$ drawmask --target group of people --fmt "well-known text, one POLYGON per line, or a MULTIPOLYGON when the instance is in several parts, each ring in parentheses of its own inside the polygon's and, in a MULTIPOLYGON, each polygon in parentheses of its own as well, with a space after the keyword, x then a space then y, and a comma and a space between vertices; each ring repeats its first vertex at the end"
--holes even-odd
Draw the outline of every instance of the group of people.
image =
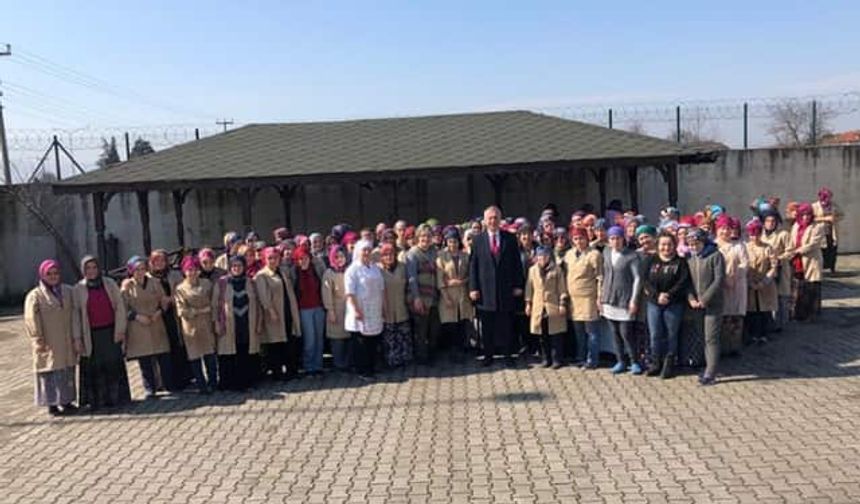
POLYGON ((654 224, 615 200, 601 216, 588 204, 564 223, 555 205, 548 205, 533 226, 526 218, 505 219, 497 206, 488 207, 481 217, 460 225, 443 226, 433 219, 412 227, 404 221, 354 231, 346 224, 335 225, 328 234, 292 235, 286 227, 275 230, 269 244, 253 232, 244 237, 232 231, 225 235, 223 254, 207 247, 180 257, 174 270, 164 249, 129 259, 121 278, 110 278, 96 257, 85 256, 80 263, 83 279, 73 286, 62 284, 59 262, 49 259, 40 264, 38 285, 25 297, 25 329, 33 344, 36 404, 56 415, 123 405, 131 400, 125 360, 137 360, 147 399, 195 386, 204 395, 217 389, 241 391, 254 387, 261 379, 286 380, 323 373, 326 353, 334 370, 372 380, 380 362, 388 368, 431 363, 445 350, 458 362, 480 348, 482 366, 491 366, 498 355, 511 367, 523 355, 541 356, 543 366, 559 368, 573 361, 586 370, 600 367, 601 335, 612 334, 615 361, 610 371, 673 378, 677 365, 704 362, 701 385, 715 384, 720 355, 738 353, 745 344, 764 344, 790 320, 812 321, 820 309, 822 271, 835 270, 840 212, 829 189, 822 187, 815 202, 791 202, 781 213, 779 199, 761 197, 751 204, 751 218, 744 224, 717 204, 689 216, 667 206, 654 224))

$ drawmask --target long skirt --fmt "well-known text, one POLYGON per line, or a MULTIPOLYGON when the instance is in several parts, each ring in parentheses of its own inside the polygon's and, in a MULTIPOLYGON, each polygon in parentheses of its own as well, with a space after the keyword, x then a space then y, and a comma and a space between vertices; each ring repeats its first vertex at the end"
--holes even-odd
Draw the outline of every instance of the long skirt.
POLYGON ((743 346, 744 320, 744 315, 725 315, 722 317, 721 338, 721 355, 735 355, 739 354, 743 346))
POLYGON ((253 387, 259 378, 260 364, 259 356, 255 354, 248 354, 248 343, 243 344, 238 343, 236 354, 230 355, 218 355, 219 387, 224 390, 243 391, 253 387))
POLYGON ((404 365, 412 360, 413 356, 412 334, 409 321, 398 323, 384 324, 382 336, 385 349, 385 359, 388 366, 393 367, 398 367, 404 365))
POLYGON ((80 365, 81 374, 80 406, 89 406, 94 409, 102 407, 119 406, 131 402, 131 397, 126 365, 120 344, 114 342, 114 326, 91 330, 92 340, 92 351, 90 357, 82 357, 80 365))
POLYGON ((75 366, 62 369, 35 373, 35 405, 40 407, 49 406, 61 406, 70 404, 76 400, 75 366))
POLYGON ((821 282, 809 282, 803 279, 796 279, 793 292, 794 306, 793 319, 799 321, 813 320, 820 310, 821 292, 821 282))
POLYGON ((192 373, 185 346, 175 317, 173 308, 170 308, 164 313, 163 318, 168 336, 170 351, 170 372, 166 379, 166 388, 171 391, 180 391, 185 389, 190 384, 192 377, 192 373))

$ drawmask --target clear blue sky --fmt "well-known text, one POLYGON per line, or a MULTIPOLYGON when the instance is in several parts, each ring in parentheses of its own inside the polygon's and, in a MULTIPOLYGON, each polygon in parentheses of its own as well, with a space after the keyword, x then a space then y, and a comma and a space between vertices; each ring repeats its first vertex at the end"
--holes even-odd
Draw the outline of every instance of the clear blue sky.
MULTIPOLYGON (((26 173, 41 155, 46 140, 25 130, 59 128, 70 130, 111 126, 189 124, 213 128, 216 117, 234 118, 237 123, 334 119, 590 104, 808 95, 860 91, 860 1, 758 1, 683 2, 461 1, 406 2, 168 1, 137 2, 4 0, 0 9, 0 43, 12 43, 13 58, 0 58, 8 128, 13 138, 37 138, 28 144, 13 145, 13 161, 26 173)), ((99 134, 93 133, 89 150, 82 140, 69 146, 86 165, 95 161, 99 134)), ((741 128, 734 119, 715 136, 737 145, 741 128)), ((652 134, 666 135, 671 124, 645 125, 652 134)), ((759 124, 753 136, 764 140, 764 127, 759 124)))

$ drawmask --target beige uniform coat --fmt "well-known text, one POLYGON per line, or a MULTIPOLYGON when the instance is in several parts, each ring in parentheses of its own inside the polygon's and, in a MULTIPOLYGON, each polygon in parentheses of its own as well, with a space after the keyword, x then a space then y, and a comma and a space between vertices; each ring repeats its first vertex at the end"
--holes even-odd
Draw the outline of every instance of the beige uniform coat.
POLYGON ((746 314, 748 303, 748 291, 747 278, 748 260, 746 248, 743 244, 733 242, 717 243, 719 250, 723 255, 725 264, 725 275, 723 285, 723 316, 740 316, 746 314))
POLYGON ((437 287, 440 293, 438 308, 441 323, 454 323, 463 320, 471 320, 474 316, 474 309, 468 294, 469 270, 469 258, 465 253, 459 252, 458 264, 455 264, 453 255, 446 249, 439 252, 436 259, 437 273, 437 287), (459 285, 450 285, 450 281, 460 281, 459 285))
MULTIPOLYGON (((114 342, 120 342, 126 337, 127 321, 127 317, 125 305, 121 292, 115 281, 107 277, 103 277, 102 281, 114 311, 114 342)), ((83 356, 89 357, 92 353, 92 343, 90 323, 88 317, 87 304, 89 295, 85 279, 77 283, 74 288, 74 294, 75 306, 79 313, 77 319, 80 324, 80 331, 83 341, 83 356)))
POLYGON ((174 296, 177 314, 182 328, 183 337, 189 360, 194 360, 216 352, 216 347, 214 331, 212 306, 212 284, 207 280, 201 278, 196 286, 184 281, 177 286, 174 296))
POLYGON ((31 290, 26 296, 24 306, 24 324, 25 332, 32 344, 33 368, 36 373, 60 370, 76 366, 78 361, 74 348, 74 340, 80 338, 79 311, 75 309, 73 288, 67 285, 61 285, 62 303, 40 282, 39 286, 31 290))
POLYGON ((122 282, 121 293, 127 312, 147 316, 152 320, 148 326, 136 320, 128 320, 127 332, 126 357, 132 359, 170 352, 169 341, 161 309, 161 301, 165 295, 160 283, 151 278, 146 279, 145 285, 137 282, 132 277, 122 282))
MULTIPOLYGON (((214 326, 216 335, 216 346, 218 355, 235 355, 237 351, 235 325, 235 317, 233 308, 234 292, 232 284, 229 280, 229 276, 225 276, 214 284, 212 300, 214 326)), ((246 279, 245 290, 248 296, 249 354, 258 354, 260 349, 260 342, 263 329, 262 311, 259 301, 256 285, 252 279, 246 279)))
POLYGON ((594 321, 599 319, 598 301, 601 290, 601 285, 603 270, 603 255, 596 250, 590 248, 577 255, 578 250, 574 248, 567 251, 564 257, 567 287, 572 306, 570 311, 571 321, 594 321))
POLYGON ((346 308, 346 299, 344 283, 344 272, 336 272, 331 269, 327 269, 322 277, 322 301, 326 312, 326 337, 333 339, 346 339, 351 336, 345 329, 344 323, 346 308), (332 313, 336 316, 334 322, 329 318, 332 313))
POLYGON ((401 262, 397 262, 395 269, 391 272, 381 264, 378 265, 382 272, 384 283, 384 294, 383 307, 384 323, 389 324, 395 324, 409 321, 409 315, 406 300, 407 280, 405 264, 401 262))
MULTIPOLYGON (((287 341, 287 333, 284 324, 285 317, 284 310, 284 283, 276 273, 264 267, 256 275, 254 279, 262 311, 263 325, 263 332, 261 338, 261 344, 282 343, 287 341), (268 312, 270 308, 274 309, 277 315, 277 320, 272 320, 268 312)), ((286 283, 286 290, 289 300, 292 322, 292 336, 297 337, 301 335, 300 322, 298 306, 292 283, 289 279, 286 283)))
POLYGON ((776 283, 778 264, 778 259, 770 245, 763 243, 758 245, 749 240, 746 245, 749 264, 748 271, 748 312, 772 312, 778 310, 778 293, 776 283), (760 288, 755 288, 758 283, 760 288))
POLYGON ((542 331, 541 324, 544 312, 548 318, 548 334, 558 334, 567 331, 566 312, 562 313, 561 309, 568 301, 567 283, 562 269, 552 261, 543 273, 538 264, 532 265, 528 273, 525 292, 525 302, 531 303, 530 326, 531 333, 540 335, 542 331))
POLYGON ((778 295, 782 297, 787 297, 791 295, 791 288, 792 274, 791 259, 794 255, 794 247, 791 241, 790 231, 779 229, 768 235, 762 233, 762 240, 772 247, 778 261, 777 285, 778 295))
POLYGON ((833 241, 834 245, 838 245, 839 234, 838 231, 838 223, 844 216, 844 215, 840 207, 835 203, 831 203, 831 208, 829 211, 825 211, 820 201, 815 201, 812 205, 815 222, 821 225, 822 229, 822 235, 825 239, 822 243, 822 248, 827 248, 826 238, 828 227, 832 227, 833 241), (833 222, 831 223, 821 219, 827 216, 833 216, 833 222))
MULTIPOLYGON (((823 231, 820 225, 813 223, 806 229, 800 246, 794 248, 794 254, 801 254, 804 270, 804 277, 807 282, 821 282, 823 260, 822 249, 822 244, 824 241, 823 231)), ((792 227, 790 238, 792 244, 796 244, 799 230, 799 226, 796 222, 792 227)))

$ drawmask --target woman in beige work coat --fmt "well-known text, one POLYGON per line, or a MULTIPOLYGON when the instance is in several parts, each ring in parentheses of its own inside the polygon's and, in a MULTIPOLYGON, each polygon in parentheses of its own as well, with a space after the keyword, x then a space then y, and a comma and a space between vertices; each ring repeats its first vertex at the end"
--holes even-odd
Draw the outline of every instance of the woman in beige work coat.
POLYGON ((567 328, 567 312, 568 294, 565 275, 561 268, 555 264, 552 257, 553 249, 542 245, 535 251, 536 263, 529 269, 525 292, 525 310, 530 319, 530 331, 534 334, 540 336, 542 351, 544 358, 543 366, 557 369, 563 366, 563 338, 567 328))
POLYGON ((444 236, 446 247, 438 253, 436 262, 437 287, 440 294, 438 310, 443 333, 446 342, 450 343, 456 359, 460 359, 467 348, 467 330, 474 315, 474 308, 468 295, 469 267, 469 256, 461 250, 461 242, 457 228, 452 227, 445 230, 444 236))
POLYGON ((74 309, 72 288, 61 283, 60 265, 57 261, 49 259, 42 262, 38 270, 39 284, 26 295, 24 306, 24 326, 26 335, 31 341, 33 353, 33 369, 35 373, 35 405, 41 407, 47 407, 50 415, 71 414, 78 409, 72 404, 76 398, 75 372, 79 354, 83 349, 76 319, 78 312, 74 309))
POLYGON ((328 255, 329 266, 322 275, 322 283, 321 294, 323 305, 326 311, 326 336, 330 342, 334 368, 338 370, 348 370, 352 363, 352 342, 349 334, 345 329, 344 323, 346 307, 346 298, 344 284, 344 274, 347 264, 346 250, 341 246, 331 246, 328 255))
POLYGON ((599 295, 603 270, 603 255, 589 246, 589 240, 586 230, 581 228, 574 228, 571 234, 573 247, 566 252, 564 259, 566 274, 566 281, 571 304, 570 313, 576 340, 576 359, 584 362, 583 367, 587 369, 595 369, 599 362, 600 313, 599 308, 599 295))
POLYGON ((772 313, 778 309, 778 292, 777 288, 778 260, 773 248, 762 239, 763 225, 758 218, 754 218, 745 226, 748 237, 746 247, 749 264, 748 271, 748 303, 746 319, 748 340, 752 342, 762 344, 767 342, 767 334, 772 313))
POLYGON ((263 323, 263 332, 261 338, 261 350, 264 368, 275 380, 290 379, 298 376, 302 348, 299 312, 292 281, 284 275, 280 267, 281 257, 280 251, 272 246, 262 250, 264 265, 254 278, 261 307, 263 323))
POLYGON ((200 278, 200 269, 199 260, 194 256, 188 256, 183 259, 181 266, 185 279, 176 287, 174 295, 177 315, 179 319, 188 356, 198 389, 203 394, 211 394, 217 386, 218 373, 217 369, 216 346, 213 322, 212 297, 212 284, 207 280, 200 278))
POLYGON ((263 329, 263 320, 256 287, 253 281, 247 277, 245 258, 239 255, 233 255, 228 261, 228 269, 227 274, 219 278, 215 285, 212 297, 219 371, 219 386, 224 390, 243 391, 254 386, 258 378, 260 366, 259 362, 260 340, 263 329))
POLYGON ((127 263, 128 278, 122 283, 121 291, 127 313, 128 320, 126 346, 126 359, 137 359, 147 399, 155 398, 160 384, 166 386, 171 376, 170 346, 163 317, 165 302, 164 292, 159 282, 147 276, 147 260, 135 255, 127 263))
POLYGON ((80 395, 79 406, 89 406, 91 410, 97 410, 103 407, 121 406, 132 401, 125 358, 127 318, 125 306, 119 287, 112 279, 102 275, 100 266, 95 257, 87 255, 81 261, 81 270, 85 277, 74 287, 75 306, 79 313, 79 319, 83 348, 80 364, 80 395))

